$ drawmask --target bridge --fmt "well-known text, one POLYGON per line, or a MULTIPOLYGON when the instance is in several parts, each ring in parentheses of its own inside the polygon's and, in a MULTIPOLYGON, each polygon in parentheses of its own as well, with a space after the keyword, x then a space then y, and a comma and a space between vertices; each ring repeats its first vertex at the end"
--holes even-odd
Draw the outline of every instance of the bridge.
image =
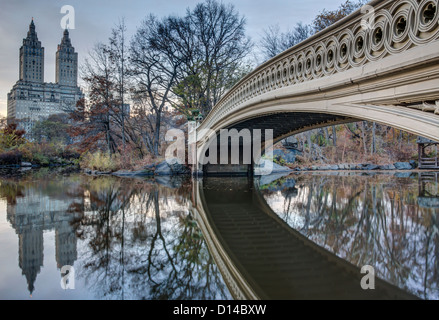
POLYGON ((231 179, 211 178, 195 179, 193 183, 192 196, 192 211, 202 232, 203 236, 228 288, 234 299, 246 300, 273 299, 280 300, 301 299, 339 299, 343 300, 384 299, 416 299, 418 298, 380 279, 375 279, 375 290, 362 290, 360 281, 364 275, 359 268, 320 247, 289 226, 274 213, 260 194, 257 180, 245 177, 231 179))
MULTIPOLYGON (((210 129, 217 134, 223 129, 273 129, 273 143, 292 135, 312 129, 336 124, 367 120, 394 127, 439 142, 439 23, 438 0, 381 0, 368 3, 367 12, 359 10, 306 40, 259 66, 233 87, 217 104, 195 130, 197 145, 197 164, 193 169, 195 174, 230 171, 230 167, 222 165, 200 165, 212 140, 206 129, 210 129)), ((241 165, 231 171, 245 171, 253 169, 241 165)))

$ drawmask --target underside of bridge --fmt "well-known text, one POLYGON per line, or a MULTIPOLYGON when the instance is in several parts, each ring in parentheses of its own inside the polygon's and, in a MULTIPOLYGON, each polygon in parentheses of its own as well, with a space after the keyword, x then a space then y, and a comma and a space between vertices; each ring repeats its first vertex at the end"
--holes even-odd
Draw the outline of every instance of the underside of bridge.
MULTIPOLYGON (((266 114, 237 123, 230 126, 224 129, 230 130, 235 129, 241 133, 245 130, 249 130, 252 137, 255 130, 260 129, 261 133, 262 150, 264 150, 265 144, 269 138, 265 136, 266 130, 272 130, 272 143, 274 144, 291 135, 317 128, 343 123, 355 122, 359 120, 353 118, 321 113, 287 112, 282 113, 266 114)), ((207 164, 203 166, 203 174, 207 176, 238 175, 252 175, 254 164, 253 157, 251 164, 245 164, 243 160, 243 153, 246 152, 246 145, 244 139, 240 139, 239 151, 240 155, 239 160, 239 164, 231 164, 230 156, 228 164, 220 164, 221 147, 219 132, 216 141, 218 158, 216 164, 207 164)), ((214 147, 211 143, 205 150, 205 156, 209 155, 210 149, 214 147)), ((252 154, 254 148, 253 143, 247 150, 251 150, 252 154)), ((229 146, 229 156, 232 152, 231 147, 229 146)))
MULTIPOLYGON (((439 8, 437 0, 374 0, 368 4, 374 10, 373 21, 367 28, 364 24, 365 13, 359 10, 259 66, 242 79, 222 97, 196 130, 198 158, 206 158, 205 151, 210 142, 211 133, 230 128, 243 129, 273 129, 274 142, 295 133, 340 122, 359 121, 354 119, 375 122, 392 127, 439 142, 439 8)), ((238 171, 250 172, 249 167, 230 166, 208 165, 204 167, 204 174, 225 173, 238 171)))

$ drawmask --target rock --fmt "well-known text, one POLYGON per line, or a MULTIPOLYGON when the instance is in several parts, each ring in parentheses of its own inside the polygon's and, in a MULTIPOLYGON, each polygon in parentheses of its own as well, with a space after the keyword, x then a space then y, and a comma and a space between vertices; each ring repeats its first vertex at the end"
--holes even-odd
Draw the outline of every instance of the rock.
POLYGON ((414 160, 410 160, 409 162, 412 168, 413 169, 417 169, 418 167, 417 162, 414 160))
POLYGON ((285 161, 287 163, 294 163, 296 160, 296 154, 295 152, 290 150, 285 151, 283 150, 277 149, 273 151, 273 158, 275 158, 279 157, 285 161))
POLYGON ((190 169, 183 164, 179 163, 178 159, 174 158, 172 159, 164 160, 155 167, 155 174, 158 175, 162 176, 173 175, 180 175, 189 174, 191 173, 190 169))
POLYGON ((291 169, 287 167, 281 166, 267 159, 261 159, 258 165, 255 165, 254 174, 258 176, 267 175, 274 173, 289 172, 293 171, 291 169))
POLYGON ((392 164, 388 164, 386 165, 380 165, 379 168, 381 170, 394 170, 397 168, 392 164))
POLYGON ((21 167, 32 167, 32 164, 29 162, 21 162, 21 167))
POLYGON ((374 170, 378 170, 379 168, 379 166, 378 165, 370 164, 366 164, 368 165, 363 165, 363 170, 367 170, 369 171, 374 170))
POLYGON ((398 162, 394 163, 395 168, 398 170, 411 170, 412 168, 411 164, 406 162, 398 162))

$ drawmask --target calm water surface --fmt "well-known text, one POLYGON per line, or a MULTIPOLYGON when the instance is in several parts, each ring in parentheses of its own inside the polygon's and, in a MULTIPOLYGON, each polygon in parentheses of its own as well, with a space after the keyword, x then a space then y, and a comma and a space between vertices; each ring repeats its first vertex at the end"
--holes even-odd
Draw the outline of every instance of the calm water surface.
MULTIPOLYGON (((193 214, 191 201, 192 185, 190 180, 162 178, 158 180, 124 179, 113 177, 90 177, 79 174, 62 174, 44 170, 9 176, 3 172, 0 185, 0 299, 232 299, 231 295, 211 254, 193 214), (61 289, 61 268, 68 265, 74 267, 74 290, 61 289)), ((351 263, 360 267, 367 264, 375 267, 379 277, 423 299, 439 299, 439 210, 437 174, 377 174, 369 177, 359 174, 343 175, 309 173, 278 178, 268 177, 251 182, 274 212, 293 228, 320 246, 351 263)))
POLYGON ((423 299, 439 299, 439 198, 438 173, 415 173, 401 172, 395 173, 364 175, 360 173, 340 174, 311 174, 294 176, 274 181, 261 187, 261 191, 270 207, 286 222, 315 243, 358 267, 369 265, 374 267, 378 277, 423 299))
POLYGON ((95 178, 77 174, 65 176, 43 173, 29 174, 20 178, 2 179, 0 189, 0 275, 0 299, 70 299, 229 299, 230 295, 207 249, 201 233, 193 219, 189 210, 188 199, 190 184, 179 183, 175 185, 165 186, 147 181, 104 177, 95 178), (62 290, 60 268, 67 265, 73 266, 75 273, 75 290, 62 290))

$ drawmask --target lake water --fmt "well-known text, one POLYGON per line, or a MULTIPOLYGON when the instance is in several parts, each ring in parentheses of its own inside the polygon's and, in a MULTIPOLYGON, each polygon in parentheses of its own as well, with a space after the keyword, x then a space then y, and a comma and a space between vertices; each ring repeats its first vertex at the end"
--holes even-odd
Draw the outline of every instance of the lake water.
MULTIPOLYGON (((19 173, 3 172, 0 184, 0 299, 159 299, 218 300, 231 299, 236 296, 228 286, 230 282, 224 272, 223 262, 219 263, 199 224, 198 216, 194 209, 194 180, 161 178, 156 180, 120 178, 108 176, 92 177, 76 173, 66 173, 41 170, 19 173)), ((439 210, 437 174, 419 173, 386 173, 370 175, 359 173, 307 173, 281 177, 266 177, 239 184, 239 193, 260 195, 272 211, 290 227, 333 255, 357 267, 371 265, 375 267, 377 277, 410 294, 422 299, 439 299, 439 210)), ((203 203, 213 213, 216 201, 228 202, 228 213, 243 209, 233 195, 238 193, 237 178, 206 179, 201 186, 205 192, 203 203), (223 192, 225 183, 229 186, 230 198, 223 192)), ((210 220, 212 231, 221 232, 221 221, 216 218, 210 220)), ((265 288, 255 273, 248 272, 257 287, 265 288)), ((258 236, 258 241, 271 237, 269 228, 258 236)), ((228 234, 217 234, 218 238, 227 240, 228 234)), ((275 292, 285 292, 278 284, 275 292)), ((243 260, 235 264, 245 267, 243 260)), ((224 246, 233 251, 232 244, 224 246)))

